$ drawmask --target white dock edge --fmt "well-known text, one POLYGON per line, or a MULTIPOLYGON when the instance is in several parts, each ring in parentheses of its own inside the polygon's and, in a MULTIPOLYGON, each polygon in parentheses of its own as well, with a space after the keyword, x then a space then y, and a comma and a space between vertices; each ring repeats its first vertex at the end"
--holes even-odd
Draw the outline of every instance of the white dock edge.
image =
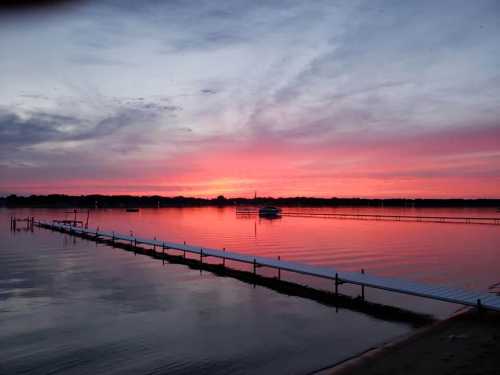
POLYGON ((177 243, 154 239, 148 239, 112 232, 91 230, 64 224, 36 221, 36 226, 45 226, 55 229, 60 229, 76 233, 85 234, 122 241, 134 242, 136 244, 145 244, 161 248, 178 250, 200 255, 213 257, 273 268, 327 279, 336 280, 340 283, 347 283, 436 300, 470 306, 479 306, 484 309, 500 311, 500 296, 484 293, 418 283, 397 279, 352 272, 337 271, 333 268, 321 267, 269 258, 242 254, 236 252, 177 243))

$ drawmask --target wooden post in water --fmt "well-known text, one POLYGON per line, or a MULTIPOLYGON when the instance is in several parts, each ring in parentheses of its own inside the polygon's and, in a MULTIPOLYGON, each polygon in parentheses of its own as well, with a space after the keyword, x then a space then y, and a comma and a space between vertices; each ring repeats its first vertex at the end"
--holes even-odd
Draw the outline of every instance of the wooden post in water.
MULTIPOLYGON (((281 278, 281 269, 282 268, 278 267, 278 279, 280 282, 281 278)), ((278 261, 282 260, 281 259, 281 258, 282 257, 278 256, 278 261)))
MULTIPOLYGON (((223 263, 222 264, 223 268, 225 268, 225 263, 226 259, 224 255, 223 259, 223 263)), ((223 249, 223 252, 225 252, 225 246, 223 249)))
POLYGON ((338 274, 337 272, 335 275, 335 297, 338 297, 338 287, 339 283, 338 274))
POLYGON ((162 243, 162 263, 164 266, 165 262, 165 245, 163 241, 162 243))
MULTIPOLYGON (((153 246, 153 251, 155 254, 156 250, 156 243, 154 243, 153 246)), ((156 236, 154 236, 154 241, 156 241, 156 236)))
POLYGON ((115 239, 114 230, 112 233, 112 243, 114 246, 115 242, 115 239))
MULTIPOLYGON (((363 284, 361 287, 362 291, 362 295, 361 297, 364 302, 365 298, 365 287, 363 284)), ((361 273, 364 274, 365 274, 365 273, 364 269, 361 269, 361 273)))
POLYGON ((200 275, 202 274, 203 258, 203 248, 200 248, 200 275))
POLYGON ((253 273, 255 277, 256 274, 256 268, 257 266, 256 259, 254 256, 253 263, 253 273))

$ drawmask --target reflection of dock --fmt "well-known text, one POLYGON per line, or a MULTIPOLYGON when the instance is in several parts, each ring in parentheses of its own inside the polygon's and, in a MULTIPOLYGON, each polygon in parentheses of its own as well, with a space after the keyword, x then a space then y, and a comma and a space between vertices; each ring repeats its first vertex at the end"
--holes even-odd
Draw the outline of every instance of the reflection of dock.
MULTIPOLYGON (((475 224, 485 224, 500 225, 500 217, 482 217, 478 216, 474 217, 448 216, 413 215, 404 215, 394 214, 390 215, 384 214, 369 214, 347 213, 332 213, 310 212, 305 212, 283 211, 280 216, 297 217, 311 217, 324 218, 347 219, 370 220, 402 221, 421 222, 446 223, 475 224)), ((249 208, 245 209, 237 209, 236 212, 239 215, 251 215, 258 214, 257 210, 249 208)))
POLYGON ((364 288, 368 287, 431 299, 469 306, 475 306, 487 309, 500 311, 500 297, 492 294, 461 290, 445 287, 429 285, 366 274, 363 270, 359 273, 338 271, 332 268, 320 267, 281 260, 243 254, 217 249, 208 248, 153 239, 148 239, 106 231, 93 230, 61 224, 35 221, 36 225, 40 227, 63 232, 96 240, 105 240, 113 244, 116 242, 129 243, 132 248, 138 248, 138 245, 145 245, 154 247, 151 251, 153 255, 165 258, 167 250, 180 251, 186 258, 186 253, 194 254, 199 256, 199 264, 203 265, 204 258, 209 257, 222 259, 224 268, 226 260, 253 265, 253 274, 257 277, 257 268, 262 266, 278 270, 278 280, 281 280, 281 270, 285 271, 332 280, 335 288, 335 295, 338 296, 339 286, 343 284, 352 284, 361 286, 362 299, 364 299, 364 288))

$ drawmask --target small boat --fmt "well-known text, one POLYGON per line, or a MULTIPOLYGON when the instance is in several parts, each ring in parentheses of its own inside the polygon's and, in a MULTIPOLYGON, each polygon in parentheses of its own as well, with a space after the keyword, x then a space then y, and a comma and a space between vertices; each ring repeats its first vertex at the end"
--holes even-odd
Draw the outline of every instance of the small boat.
POLYGON ((126 208, 126 212, 139 212, 139 208, 126 208))
POLYGON ((281 209, 273 206, 266 206, 259 209, 259 216, 268 217, 280 217, 281 215, 281 209))

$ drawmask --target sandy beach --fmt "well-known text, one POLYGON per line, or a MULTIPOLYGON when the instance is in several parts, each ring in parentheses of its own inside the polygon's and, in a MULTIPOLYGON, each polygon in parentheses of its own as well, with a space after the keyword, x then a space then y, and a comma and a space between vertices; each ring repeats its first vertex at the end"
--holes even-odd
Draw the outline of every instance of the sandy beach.
POLYGON ((343 363, 329 370, 321 371, 320 374, 341 375, 372 375, 403 374, 407 375, 420 374, 450 374, 459 375, 472 374, 491 375, 500 373, 500 360, 497 355, 500 351, 500 314, 472 309, 465 312, 421 330, 409 337, 370 351, 358 357, 343 363))

